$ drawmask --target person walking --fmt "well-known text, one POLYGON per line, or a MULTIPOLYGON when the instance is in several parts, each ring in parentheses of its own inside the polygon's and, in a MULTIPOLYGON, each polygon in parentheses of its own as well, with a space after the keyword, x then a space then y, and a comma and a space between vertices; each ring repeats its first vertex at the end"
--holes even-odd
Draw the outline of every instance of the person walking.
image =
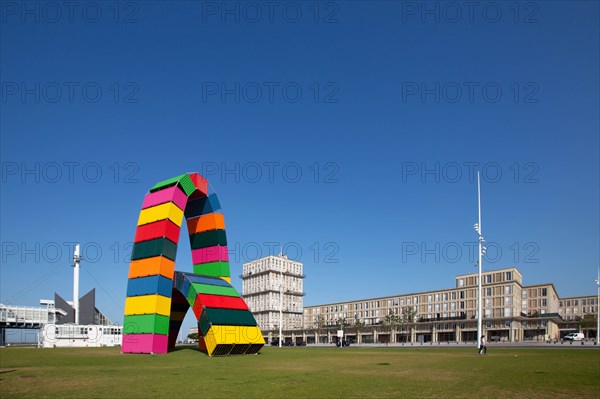
POLYGON ((483 354, 485 355, 487 351, 486 343, 484 335, 483 334, 480 338, 480 342, 479 353, 480 355, 483 354))

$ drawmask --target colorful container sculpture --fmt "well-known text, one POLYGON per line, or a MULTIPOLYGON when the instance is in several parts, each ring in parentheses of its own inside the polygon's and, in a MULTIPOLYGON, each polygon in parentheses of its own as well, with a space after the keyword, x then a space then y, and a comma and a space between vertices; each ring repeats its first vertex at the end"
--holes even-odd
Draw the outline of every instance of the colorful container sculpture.
POLYGON ((191 308, 198 320, 199 348, 211 356, 220 356, 257 353, 265 344, 263 336, 252 314, 238 292, 231 285, 226 235, 223 215, 219 213, 220 204, 215 193, 208 194, 208 181, 197 173, 188 173, 157 183, 145 197, 138 221, 129 271, 122 346, 122 353, 145 353, 162 354, 173 348, 186 312, 191 308), (192 251, 193 273, 175 272, 175 261, 181 225, 185 215, 192 251))

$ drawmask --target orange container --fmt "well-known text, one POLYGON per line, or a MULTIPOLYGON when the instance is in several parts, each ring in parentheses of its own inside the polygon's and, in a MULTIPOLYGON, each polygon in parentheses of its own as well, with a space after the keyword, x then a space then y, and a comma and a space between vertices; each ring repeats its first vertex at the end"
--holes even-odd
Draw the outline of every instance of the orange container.
POLYGON ((203 215, 196 218, 190 219, 187 220, 188 234, 194 234, 206 231, 220 229, 225 231, 225 227, 223 214, 215 213, 208 213, 210 214, 203 215))
POLYGON ((162 275, 170 279, 173 279, 175 265, 173 261, 163 256, 158 256, 137 260, 131 261, 128 278, 133 278, 156 275, 162 275))

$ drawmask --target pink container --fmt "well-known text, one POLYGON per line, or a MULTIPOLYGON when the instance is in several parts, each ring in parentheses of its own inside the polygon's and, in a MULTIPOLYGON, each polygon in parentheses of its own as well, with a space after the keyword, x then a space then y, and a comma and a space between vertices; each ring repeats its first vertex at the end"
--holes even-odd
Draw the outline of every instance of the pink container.
POLYGON ((141 353, 164 354, 168 351, 168 335, 152 334, 124 334, 122 340, 122 353, 141 353))
POLYGON ((221 261, 228 261, 228 250, 227 246, 213 246, 211 247, 192 250, 192 260, 194 265, 212 262, 221 261))
POLYGON ((171 187, 157 191, 153 193, 148 193, 145 197, 142 207, 144 209, 157 205, 169 202, 172 202, 182 210, 185 210, 186 203, 188 198, 185 193, 180 190, 176 185, 171 187))

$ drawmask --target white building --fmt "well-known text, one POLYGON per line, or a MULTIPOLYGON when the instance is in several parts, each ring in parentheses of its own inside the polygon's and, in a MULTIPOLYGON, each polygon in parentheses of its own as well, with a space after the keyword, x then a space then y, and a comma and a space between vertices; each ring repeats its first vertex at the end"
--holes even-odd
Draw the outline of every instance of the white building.
POLYGON ((303 263, 288 259, 287 254, 277 256, 268 256, 243 264, 243 271, 241 277, 243 283, 242 288, 242 295, 249 307, 263 333, 279 330, 281 302, 283 311, 283 330, 301 329, 303 325, 303 277, 303 263))

